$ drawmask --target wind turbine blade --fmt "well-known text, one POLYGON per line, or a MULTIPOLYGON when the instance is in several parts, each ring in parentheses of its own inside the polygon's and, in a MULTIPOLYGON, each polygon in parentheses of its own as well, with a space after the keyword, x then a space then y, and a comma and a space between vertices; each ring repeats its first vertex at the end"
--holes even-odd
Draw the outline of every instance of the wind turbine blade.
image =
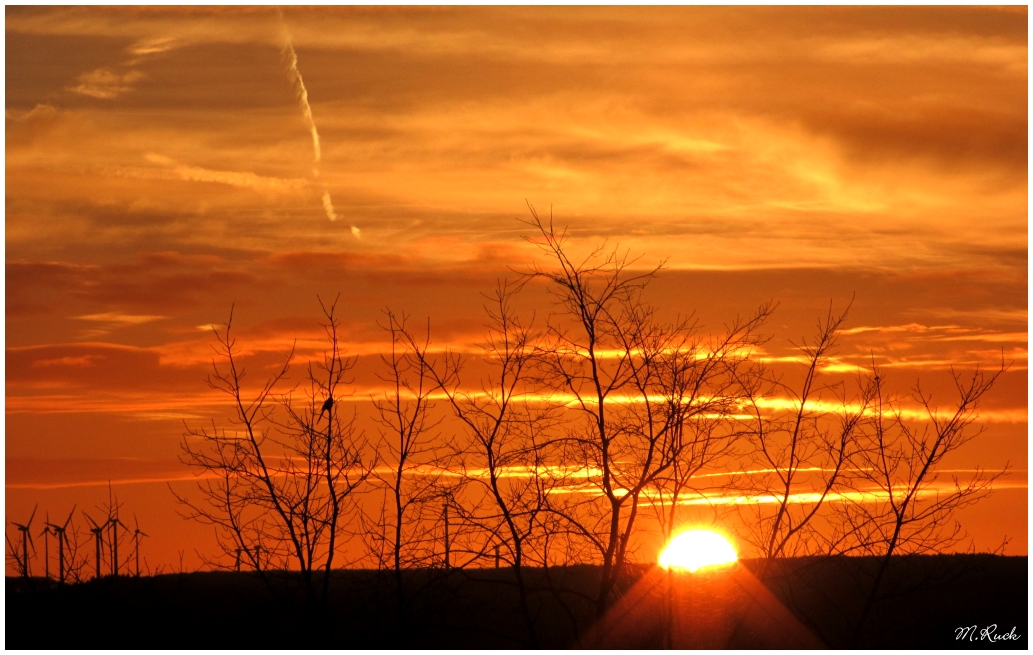
POLYGON ((61 527, 63 528, 67 527, 71 520, 75 510, 76 506, 77 505, 73 505, 73 507, 66 520, 63 526, 61 527))
POLYGON ((38 507, 38 503, 34 508, 29 520, 27 524, 30 527, 38 507))

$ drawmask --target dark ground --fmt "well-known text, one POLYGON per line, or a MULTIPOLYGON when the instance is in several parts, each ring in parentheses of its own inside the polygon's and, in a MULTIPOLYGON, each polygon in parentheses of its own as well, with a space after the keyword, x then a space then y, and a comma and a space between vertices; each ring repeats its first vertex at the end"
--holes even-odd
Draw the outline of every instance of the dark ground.
MULTIPOLYGON (((369 571, 335 571, 327 606, 308 602, 295 577, 274 582, 275 594, 253 573, 190 573, 141 578, 108 578, 60 588, 41 580, 6 579, 6 648, 401 648, 505 648, 533 646, 520 613, 511 571, 503 570, 422 570, 405 572, 406 605, 400 621, 392 574, 369 571)), ((807 626, 830 647, 899 648, 1028 648, 1027 558, 978 555, 896 557, 881 599, 860 632, 855 630, 875 560, 858 558, 783 559, 763 570, 761 561, 742 562, 807 626), (1019 640, 997 642, 956 640, 956 628, 974 625, 981 629, 996 623, 998 635, 1014 630, 1019 640)), ((529 571, 537 646, 556 648, 572 647, 594 621, 594 606, 590 599, 599 570, 583 566, 529 571)), ((742 633, 732 641, 737 647, 752 647, 742 633)))

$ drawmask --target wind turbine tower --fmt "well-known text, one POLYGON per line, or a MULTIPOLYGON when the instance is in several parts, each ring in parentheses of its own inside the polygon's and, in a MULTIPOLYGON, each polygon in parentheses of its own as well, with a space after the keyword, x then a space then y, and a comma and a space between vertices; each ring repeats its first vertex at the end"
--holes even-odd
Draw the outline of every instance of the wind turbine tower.
POLYGON ((108 522, 111 527, 112 533, 111 541, 112 559, 112 575, 116 577, 119 575, 118 544, 118 526, 121 524, 116 513, 114 517, 110 518, 108 522))
POLYGON ((49 536, 50 532, 49 515, 47 512, 43 531, 38 535, 44 537, 45 549, 44 559, 45 569, 45 576, 48 581, 50 579, 49 568, 49 536))
POLYGON ((135 527, 133 535, 135 562, 136 569, 135 571, 135 575, 138 579, 140 576, 140 567, 139 544, 139 537, 150 537, 146 533, 142 532, 139 528, 137 519, 134 514, 134 525, 135 527))
POLYGON ((15 527, 22 533, 22 556, 21 565, 23 577, 30 578, 31 576, 28 554, 28 550, 29 546, 32 542, 30 531, 33 519, 39 505, 37 505, 30 516, 29 521, 25 524, 14 523, 15 527))
POLYGON ((65 584, 65 570, 64 547, 67 540, 66 534, 66 530, 74 513, 75 507, 73 506, 72 510, 63 525, 48 524, 58 538, 59 554, 59 584, 65 584))
POLYGON ((84 515, 87 519, 89 523, 93 526, 89 531, 95 536, 96 560, 96 579, 100 578, 102 574, 101 564, 102 560, 102 547, 104 526, 99 525, 88 515, 84 511, 84 515))

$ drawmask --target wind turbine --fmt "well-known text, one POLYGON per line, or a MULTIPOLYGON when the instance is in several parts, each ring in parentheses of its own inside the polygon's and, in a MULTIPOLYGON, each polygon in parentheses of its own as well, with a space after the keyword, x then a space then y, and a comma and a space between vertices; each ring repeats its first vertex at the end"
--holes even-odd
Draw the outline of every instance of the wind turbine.
POLYGON ((45 516, 45 523, 43 531, 38 535, 44 537, 45 547, 45 576, 48 582, 50 578, 49 571, 49 536, 50 532, 49 521, 49 512, 45 516))
POLYGON ((60 584, 65 584, 64 547, 67 540, 66 535, 66 529, 70 522, 75 510, 75 505, 63 525, 59 525, 49 523, 47 524, 53 531, 58 538, 59 552, 59 580, 60 584))
POLYGON ((31 544, 35 553, 30 532, 31 526, 35 513, 38 508, 38 503, 30 516, 30 518, 26 524, 12 523, 22 534, 22 569, 23 577, 27 578, 31 577, 30 567, 29 569, 28 550, 29 544, 31 544))
POLYGON ((140 577, 139 539, 140 536, 149 537, 146 533, 142 532, 139 528, 136 516, 134 514, 134 527, 135 527, 133 535, 134 549, 136 568, 135 574, 137 578, 140 577))
POLYGON ((111 527, 112 531, 111 545, 112 543, 112 575, 116 577, 119 575, 118 546, 118 527, 121 523, 117 515, 117 506, 115 517, 109 518, 108 523, 111 527))
POLYGON ((98 525, 89 515, 83 512, 89 523, 93 526, 90 531, 95 536, 96 554, 96 579, 100 578, 102 574, 101 565, 101 555, 103 538, 103 534, 106 524, 102 525, 98 525))
POLYGON ((119 575, 118 544, 118 527, 120 524, 124 526, 118 518, 118 513, 121 506, 117 498, 113 493, 110 480, 108 484, 109 494, 109 498, 107 508, 108 518, 104 526, 110 526, 112 532, 111 543, 112 558, 111 569, 111 574, 116 577, 119 575))

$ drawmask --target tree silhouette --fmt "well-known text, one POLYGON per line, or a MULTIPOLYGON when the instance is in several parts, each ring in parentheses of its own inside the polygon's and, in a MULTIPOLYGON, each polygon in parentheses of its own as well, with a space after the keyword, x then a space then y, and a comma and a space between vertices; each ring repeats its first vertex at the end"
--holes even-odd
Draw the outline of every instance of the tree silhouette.
POLYGON ((743 468, 752 469, 741 488, 741 493, 760 501, 743 510, 753 514, 742 518, 746 530, 742 535, 765 558, 819 554, 827 551, 826 538, 815 525, 829 498, 848 488, 852 459, 857 451, 862 422, 872 402, 873 388, 866 384, 855 398, 846 398, 842 385, 826 386, 819 380, 837 343, 838 332, 848 312, 835 315, 830 305, 828 313, 818 324, 815 337, 809 341, 805 339, 797 348, 805 371, 798 387, 781 379, 771 379, 765 367, 752 367, 741 379, 751 420, 744 429, 750 441, 750 449, 743 468), (790 400, 786 407, 766 408, 764 401, 774 396, 790 400))
POLYGON ((268 571, 299 569, 308 600, 316 598, 315 572, 322 570, 322 600, 327 600, 330 576, 347 514, 355 509, 346 503, 372 470, 374 461, 364 458, 365 439, 355 428, 353 416, 342 416, 338 400, 344 396, 344 377, 355 364, 340 351, 339 320, 335 315, 336 301, 328 305, 320 302, 326 321, 323 325, 327 346, 320 361, 307 365, 307 387, 282 389, 295 356, 293 348, 277 371, 249 395, 244 385, 246 375, 232 331, 232 311, 222 331, 214 330, 218 344, 208 385, 231 399, 234 411, 229 429, 216 426, 188 430, 182 443, 183 461, 205 476, 198 484, 199 500, 176 494, 186 517, 214 526, 222 557, 208 558, 205 563, 218 568, 236 567, 241 558, 253 567, 272 590, 268 571))
POLYGON ((944 486, 937 476, 943 458, 980 434, 974 426, 980 402, 1003 371, 953 377, 960 398, 951 414, 942 414, 919 385, 911 398, 925 409, 918 418, 887 393, 878 367, 857 375, 856 384, 827 380, 847 313, 828 310, 783 375, 754 355, 768 339, 761 331, 775 307, 769 303, 718 328, 707 329, 690 315, 673 317, 647 300, 649 286, 663 266, 646 267, 619 249, 598 248, 576 259, 566 234, 531 209, 532 242, 545 257, 514 281, 501 281, 487 302, 488 328, 478 357, 450 347, 432 349, 430 326, 418 337, 406 315, 386 310, 380 326, 389 341, 378 375, 387 388, 370 398, 380 438, 371 444, 341 410, 347 374, 357 361, 341 353, 336 303, 322 304, 327 347, 321 361, 308 365, 305 384, 288 385, 293 349, 272 376, 248 390, 230 319, 220 331, 209 385, 231 399, 235 414, 226 425, 187 430, 182 459, 204 475, 197 498, 180 497, 187 516, 215 526, 222 554, 206 561, 217 568, 253 568, 270 584, 271 572, 299 571, 310 600, 320 580, 325 602, 336 554, 351 525, 360 527, 367 559, 394 581, 396 625, 404 626, 408 604, 404 569, 506 565, 511 569, 528 646, 538 644, 537 616, 549 592, 578 624, 565 599, 582 593, 557 584, 549 570, 557 564, 597 564, 599 582, 588 599, 597 618, 603 617, 632 575, 641 548, 658 533, 666 541, 684 525, 686 505, 734 495, 740 535, 766 563, 803 555, 875 555, 880 561, 867 585, 858 631, 879 599, 894 554, 943 551, 957 544, 956 510, 987 495, 996 476, 979 471, 971 481, 944 486), (545 290, 552 304, 522 316, 517 307, 534 289, 545 290))
POLYGON ((856 642, 874 606, 884 592, 882 584, 893 562, 893 556, 947 552, 961 540, 962 529, 955 517, 957 511, 986 497, 994 483, 1008 469, 993 473, 978 469, 964 482, 954 473, 946 485, 939 484, 945 475, 938 468, 946 456, 982 434, 986 426, 974 426, 979 404, 1007 368, 1003 361, 998 369, 987 372, 977 367, 968 378, 951 368, 957 398, 952 408, 944 412, 933 406, 933 397, 917 383, 910 398, 921 406, 923 415, 916 420, 907 418, 899 401, 885 394, 882 371, 873 363, 869 383, 874 392, 873 411, 864 423, 862 445, 855 457, 859 495, 840 505, 837 552, 878 556, 878 564, 868 586, 865 603, 857 620, 853 638, 856 642))
MULTIPOLYGON (((682 318, 670 323, 659 319, 657 309, 644 301, 642 293, 660 268, 635 269, 636 262, 618 252, 598 249, 578 263, 567 252, 565 233, 544 222, 531 207, 531 222, 540 236, 533 242, 549 257, 550 267, 536 266, 531 276, 546 280, 556 304, 540 359, 543 384, 555 394, 568 397, 578 416, 563 441, 562 460, 592 474, 585 480, 594 490, 554 508, 597 552, 603 568, 596 603, 599 618, 606 612, 616 582, 625 572, 643 494, 678 467, 677 476, 683 473, 693 447, 703 445, 687 437, 686 426, 693 421, 729 414, 736 405, 736 370, 746 359, 739 354, 758 342, 757 330, 771 309, 763 305, 752 318, 732 324, 707 353, 694 323, 682 318)), ((694 452, 706 460, 706 445, 694 452)), ((715 433, 704 430, 693 434, 705 438, 715 433)))
POLYGON ((383 371, 377 375, 389 387, 384 393, 373 396, 374 418, 381 428, 377 446, 381 463, 369 480, 384 494, 380 510, 372 520, 365 518, 365 539, 376 566, 393 570, 398 630, 404 628, 408 601, 402 570, 436 565, 438 545, 434 531, 426 528, 435 522, 441 501, 454 493, 458 477, 450 474, 455 465, 454 449, 445 436, 435 431, 442 419, 431 417, 432 403, 430 396, 436 386, 425 358, 428 337, 420 344, 407 329, 407 317, 386 310, 380 326, 390 339, 390 352, 381 356, 383 371))
POLYGON ((540 526, 540 518, 546 508, 550 476, 546 463, 544 434, 553 411, 548 407, 536 408, 520 396, 536 391, 530 385, 538 336, 531 325, 524 325, 513 310, 512 297, 517 288, 501 282, 494 294, 488 311, 490 328, 483 349, 485 363, 490 367, 488 377, 472 385, 464 379, 465 359, 458 353, 447 349, 442 358, 432 360, 411 340, 413 351, 418 353, 464 429, 468 441, 461 449, 469 482, 481 492, 469 507, 459 506, 464 524, 476 526, 487 538, 479 544, 477 555, 483 557, 490 548, 502 545, 516 578, 521 614, 526 625, 529 643, 534 646, 537 641, 524 571, 530 554, 529 546, 540 526))

